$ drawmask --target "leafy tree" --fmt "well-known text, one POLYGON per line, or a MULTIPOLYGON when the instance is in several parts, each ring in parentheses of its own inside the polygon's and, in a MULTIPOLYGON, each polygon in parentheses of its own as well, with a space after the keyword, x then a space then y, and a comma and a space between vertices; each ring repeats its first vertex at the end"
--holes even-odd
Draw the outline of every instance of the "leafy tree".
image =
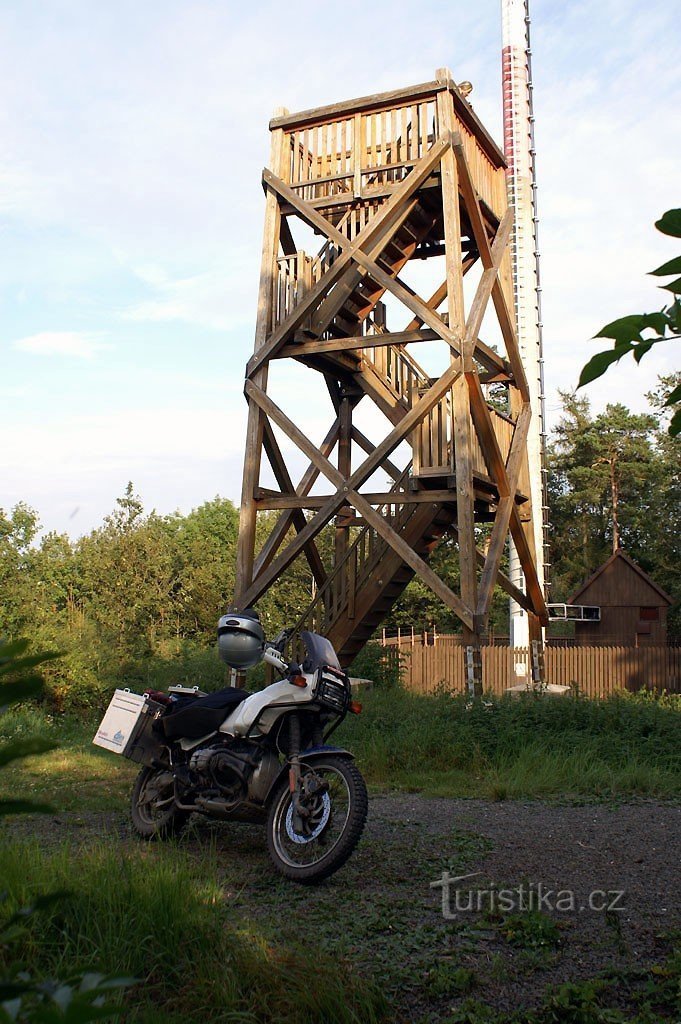
POLYGON ((39 531, 39 522, 37 513, 21 501, 8 514, 0 508, 0 595, 1 629, 8 634, 16 634, 22 620, 23 610, 30 598, 32 584, 31 577, 31 547, 39 531))
MULTIPOLYGON (((605 326, 595 337, 613 339, 613 348, 597 354, 583 367, 577 387, 582 387, 604 374, 610 365, 618 361, 628 353, 632 353, 637 364, 654 345, 664 341, 677 340, 681 337, 681 275, 661 287, 674 295, 673 302, 658 312, 625 316, 605 326)), ((681 383, 676 386, 667 396, 664 404, 673 411, 669 429, 670 435, 675 436, 681 432, 681 383)), ((666 212, 655 225, 660 232, 673 237, 681 237, 681 209, 674 209, 666 212)), ((650 273, 655 276, 664 277, 681 274, 681 255, 666 262, 650 273)))
POLYGON ((678 593, 681 555, 677 524, 679 511, 678 440, 662 432, 655 416, 633 414, 620 404, 608 405, 600 415, 592 416, 588 400, 571 393, 561 393, 564 411, 548 450, 550 521, 551 525, 552 599, 563 601, 620 545, 663 587, 673 594, 678 593))

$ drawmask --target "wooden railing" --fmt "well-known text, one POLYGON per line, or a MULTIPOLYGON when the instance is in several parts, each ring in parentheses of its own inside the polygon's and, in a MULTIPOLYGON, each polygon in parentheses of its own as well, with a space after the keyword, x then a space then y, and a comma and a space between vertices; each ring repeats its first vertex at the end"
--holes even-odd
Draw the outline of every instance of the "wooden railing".
MULTIPOLYGON (((424 418, 409 439, 413 449, 413 473, 414 477, 447 476, 455 472, 454 451, 452 443, 452 393, 447 393, 424 418)), ((430 388, 431 380, 406 349, 400 346, 368 346, 362 350, 365 359, 391 391, 396 400, 408 409, 430 388)), ((515 424, 509 417, 490 408, 493 429, 504 461, 508 458, 515 424)), ((489 477, 488 468, 476 435, 472 430, 473 474, 482 477, 489 477)))
POLYGON ((370 197, 374 194, 383 194, 402 181, 414 164, 421 159, 439 136, 437 94, 449 88, 455 97, 454 131, 459 133, 476 188, 481 198, 499 218, 507 207, 503 156, 489 137, 471 109, 450 83, 433 82, 413 89, 359 101, 275 119, 271 126, 284 127, 286 148, 290 155, 287 170, 289 184, 307 201, 339 201, 370 197))

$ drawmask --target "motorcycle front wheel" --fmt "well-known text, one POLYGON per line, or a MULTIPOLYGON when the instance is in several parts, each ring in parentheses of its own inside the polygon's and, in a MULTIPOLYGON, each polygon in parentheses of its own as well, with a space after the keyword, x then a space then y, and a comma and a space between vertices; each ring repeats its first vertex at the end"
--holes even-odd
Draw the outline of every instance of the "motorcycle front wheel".
POLYGON ((309 780, 303 791, 303 806, 308 814, 301 816, 295 813, 287 777, 282 779, 275 790, 270 804, 267 823, 267 838, 269 854, 277 870, 286 877, 304 884, 314 884, 331 875, 347 861, 360 839, 367 816, 368 800, 365 783, 355 764, 346 758, 330 757, 302 766, 304 781, 309 780))
POLYGON ((144 766, 136 778, 131 795, 131 817, 134 828, 139 835, 148 839, 156 838, 163 839, 178 835, 188 820, 189 813, 178 809, 175 804, 173 775, 168 771, 144 766))

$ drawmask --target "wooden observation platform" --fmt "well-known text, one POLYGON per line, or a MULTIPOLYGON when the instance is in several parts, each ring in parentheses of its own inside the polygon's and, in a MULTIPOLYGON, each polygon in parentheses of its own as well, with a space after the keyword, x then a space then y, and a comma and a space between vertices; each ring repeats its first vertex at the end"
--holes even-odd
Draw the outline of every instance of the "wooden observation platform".
POLYGON ((478 647, 484 636, 494 586, 498 582, 528 613, 534 638, 549 619, 536 570, 529 495, 526 439, 531 416, 527 383, 516 340, 509 238, 514 217, 508 208, 504 157, 444 68, 433 82, 295 114, 282 113, 271 121, 271 160, 262 177, 267 199, 254 354, 247 365, 245 391, 249 406, 237 564, 236 607, 252 606, 299 555, 308 558, 317 592, 300 622, 328 635, 346 665, 376 630, 415 573, 462 621, 470 685, 480 689, 478 647), (319 388, 329 397, 330 427, 317 443, 296 424, 296 413, 319 388), (457 541, 461 586, 457 594, 428 565, 429 555, 447 533, 457 541), (509 532, 515 542, 526 581, 526 594, 499 571, 509 532), (300 385, 291 391, 292 373, 287 373, 288 412, 271 396, 282 362, 299 364, 300 385), (314 539, 332 521, 335 525, 334 565, 326 571, 314 539), (304 456, 307 467, 295 484, 274 428, 304 456), (257 513, 275 509, 281 514, 258 554, 255 550, 257 513), (422 281, 432 271, 425 298, 405 280, 416 265, 422 281), (279 490, 261 486, 262 452, 268 460, 279 490), (369 404, 371 432, 383 431, 371 441, 356 422, 369 404), (499 339, 479 337, 486 315, 499 339), (294 239, 302 234, 314 244, 306 253, 294 239), (376 488, 375 474, 390 478, 388 487, 376 488), (428 352, 427 371, 416 359, 428 352))

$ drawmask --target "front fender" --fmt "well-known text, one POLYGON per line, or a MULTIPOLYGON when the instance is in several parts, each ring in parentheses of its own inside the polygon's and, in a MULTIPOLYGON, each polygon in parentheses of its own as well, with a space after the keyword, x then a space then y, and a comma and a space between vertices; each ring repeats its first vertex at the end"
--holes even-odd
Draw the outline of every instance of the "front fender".
POLYGON ((354 759, 354 755, 348 750, 334 746, 328 745, 322 745, 302 751, 300 755, 301 761, 323 757, 329 754, 350 759, 354 759))
MULTIPOLYGON (((354 760, 354 755, 346 749, 328 745, 320 745, 301 752, 300 758, 303 763, 321 759, 329 755, 350 760, 354 760)), ((282 778, 288 775, 289 765, 287 761, 275 777, 268 791, 265 803, 268 802, 272 794, 282 778)))

